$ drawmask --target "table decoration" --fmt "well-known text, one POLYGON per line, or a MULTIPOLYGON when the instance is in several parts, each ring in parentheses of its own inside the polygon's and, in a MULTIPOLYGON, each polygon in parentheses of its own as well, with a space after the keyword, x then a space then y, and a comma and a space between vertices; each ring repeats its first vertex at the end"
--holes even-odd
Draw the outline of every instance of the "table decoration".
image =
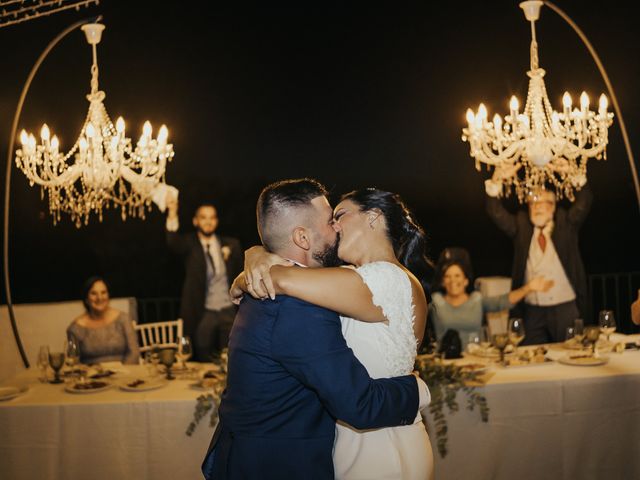
POLYGON ((483 422, 488 422, 489 414, 489 409, 486 398, 475 389, 481 382, 481 376, 485 371, 481 369, 471 369, 452 363, 444 363, 435 357, 419 355, 416 359, 415 368, 428 386, 431 393, 431 402, 429 406, 429 410, 434 419, 437 450, 443 459, 448 453, 447 421, 444 410, 446 404, 449 414, 453 414, 459 410, 457 395, 459 391, 465 392, 467 399, 467 409, 473 411, 477 405, 483 422))
POLYGON ((203 379, 199 382, 195 384, 190 384, 193 389, 195 385, 199 385, 203 389, 210 389, 209 393, 200 395, 196 400, 196 405, 193 418, 186 431, 186 436, 191 436, 194 432, 199 422, 210 412, 210 419, 209 426, 214 427, 217 423, 217 416, 222 394, 226 387, 226 377, 228 361, 228 348, 222 350, 220 357, 220 372, 214 372, 211 370, 211 376, 208 371, 203 374, 203 379))

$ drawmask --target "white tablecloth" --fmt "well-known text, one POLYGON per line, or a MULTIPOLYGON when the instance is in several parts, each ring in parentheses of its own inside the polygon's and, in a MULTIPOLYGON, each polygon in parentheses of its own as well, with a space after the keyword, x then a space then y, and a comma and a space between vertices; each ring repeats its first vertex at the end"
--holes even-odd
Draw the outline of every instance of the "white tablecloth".
MULTIPOLYGON (((493 369, 494 375, 480 391, 486 396, 490 410, 489 423, 483 423, 477 410, 473 412, 466 411, 464 394, 459 394, 460 411, 448 417, 448 455, 443 459, 437 454, 433 437, 437 480, 452 479, 585 480, 640 479, 640 351, 627 351, 622 354, 610 354, 609 364, 596 367, 580 367, 557 364, 493 369)), ((567 353, 557 345, 550 347, 548 355, 555 359, 567 353)), ((626 341, 637 340, 639 336, 629 337, 617 336, 626 341)))
MULTIPOLYGON (((189 387, 194 380, 174 380, 161 389, 145 392, 125 392, 114 387, 106 391, 89 394, 74 394, 65 392, 62 385, 42 384, 37 381, 38 373, 30 369, 2 385, 29 385, 29 390, 22 396, 0 403, 0 480, 42 479, 52 480, 151 479, 201 479, 200 466, 206 452, 213 430, 209 427, 208 417, 202 420, 192 437, 186 436, 185 431, 192 418, 197 397, 203 393, 189 387)), ((124 369, 141 378, 146 374, 144 367, 125 365, 124 369)))
MULTIPOLYGON (((461 394, 458 400, 462 409, 454 415, 448 415, 448 456, 442 460, 436 452, 436 480, 477 479, 535 480, 550 479, 572 480, 640 478, 640 351, 628 351, 620 355, 612 354, 607 365, 599 367, 574 367, 557 364, 507 369, 494 368, 495 374, 482 390, 490 407, 489 423, 482 423, 478 413, 464 410, 465 400, 461 394)), ((212 434, 206 417, 191 438, 184 433, 192 418, 196 398, 201 392, 189 388, 189 380, 175 380, 162 389, 141 393, 129 393, 113 389, 99 393, 82 395, 65 393, 62 386, 38 383, 36 372, 27 371, 4 383, 15 385, 28 384, 30 388, 23 396, 0 403, 0 476, 1 480, 44 479, 165 479, 176 480, 201 478, 199 467, 212 434)), ((134 373, 143 374, 142 367, 124 366, 134 373)), ((548 355, 558 357, 566 352, 553 348, 548 355)))

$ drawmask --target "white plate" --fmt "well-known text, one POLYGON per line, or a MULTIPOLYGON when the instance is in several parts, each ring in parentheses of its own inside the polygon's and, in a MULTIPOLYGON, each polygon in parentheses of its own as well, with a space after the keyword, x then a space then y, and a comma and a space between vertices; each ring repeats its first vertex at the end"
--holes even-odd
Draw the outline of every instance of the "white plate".
POLYGON ((70 384, 65 386, 64 390, 69 393, 80 394, 88 394, 101 392, 111 388, 111 383, 107 382, 103 380, 92 380, 96 382, 104 383, 105 385, 100 387, 83 389, 74 388, 75 384, 70 384))
POLYGON ((577 356, 573 357, 569 354, 568 356, 564 356, 558 359, 558 362, 563 364, 575 366, 598 366, 608 364, 609 358, 605 356, 596 357, 588 356, 577 356))
POLYGON ((133 378, 128 379, 118 382, 119 389, 130 392, 139 392, 148 391, 164 387, 168 384, 168 380, 164 378, 139 379, 133 378), (143 383, 136 385, 131 384, 137 381, 142 381, 143 383))
POLYGON ((567 340, 561 344, 564 349, 573 350, 580 350, 585 349, 587 348, 582 345, 584 344, 571 340, 567 340))
POLYGON ((0 401, 4 401, 12 399, 24 393, 28 390, 28 386, 21 387, 0 387, 0 401))

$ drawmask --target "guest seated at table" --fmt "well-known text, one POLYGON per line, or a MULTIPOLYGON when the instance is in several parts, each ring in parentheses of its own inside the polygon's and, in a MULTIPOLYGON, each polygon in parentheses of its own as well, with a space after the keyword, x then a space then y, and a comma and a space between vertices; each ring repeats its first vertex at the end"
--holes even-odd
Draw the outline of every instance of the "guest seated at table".
POLYGON ((471 290, 471 282, 470 263, 457 259, 438 265, 434 286, 440 285, 441 291, 433 294, 429 309, 429 314, 434 326, 438 342, 442 340, 444 333, 449 329, 457 330, 464 349, 471 335, 479 335, 482 324, 484 313, 511 309, 517 303, 529 293, 535 291, 546 291, 553 286, 553 282, 542 277, 535 278, 522 287, 505 294, 493 297, 484 297, 480 292, 471 290))
POLYGON ((137 364, 139 360, 139 348, 131 320, 129 315, 110 306, 109 288, 105 280, 99 277, 91 277, 86 281, 83 291, 83 302, 86 312, 75 319, 67 329, 67 337, 76 341, 80 350, 80 362, 86 364, 93 364, 111 361, 120 361, 127 364, 137 364))
POLYGON ((632 303, 631 308, 631 318, 634 324, 639 325, 640 325, 640 288, 638 291, 638 298, 632 303))

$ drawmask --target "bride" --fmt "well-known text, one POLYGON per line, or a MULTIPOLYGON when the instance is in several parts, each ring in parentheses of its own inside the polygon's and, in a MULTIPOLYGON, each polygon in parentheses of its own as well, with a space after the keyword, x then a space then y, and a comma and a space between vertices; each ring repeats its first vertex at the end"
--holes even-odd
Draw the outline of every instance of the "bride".
MULTIPOLYGON (((418 347, 423 337, 427 314, 427 301, 418 277, 427 269, 424 253, 424 232, 416 223, 398 195, 375 189, 363 189, 346 194, 334 210, 333 226, 339 235, 338 257, 355 268, 285 268, 291 263, 256 246, 246 252, 245 273, 239 276, 232 287, 232 296, 239 297, 245 291, 263 299, 276 294, 286 294, 341 313, 342 331, 347 343, 372 378, 390 377, 411 374, 418 347)), ((433 457, 428 436, 419 413, 412 425, 366 430, 359 430, 338 421, 333 455, 336 479, 431 479, 433 471, 433 457)))

